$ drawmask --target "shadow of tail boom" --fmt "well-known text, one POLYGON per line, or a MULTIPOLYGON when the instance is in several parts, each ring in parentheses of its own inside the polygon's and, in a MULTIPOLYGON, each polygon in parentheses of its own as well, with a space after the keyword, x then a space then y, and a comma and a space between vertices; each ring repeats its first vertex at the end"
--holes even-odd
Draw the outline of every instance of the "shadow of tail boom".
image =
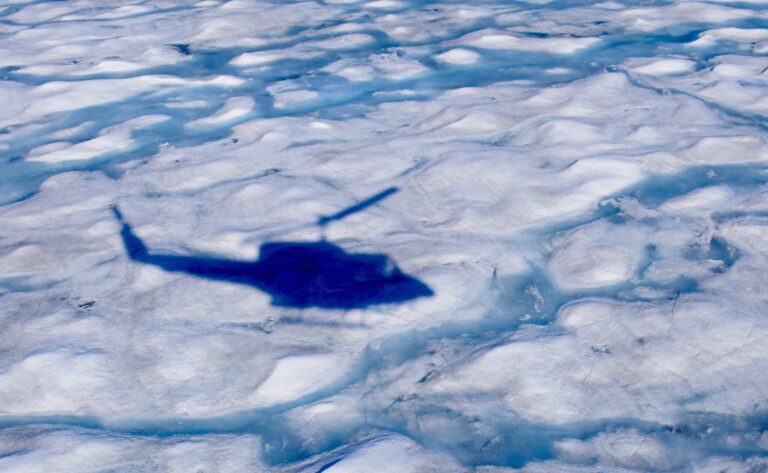
POLYGON ((133 231, 131 226, 126 222, 118 208, 113 207, 113 213, 121 225, 120 235, 127 254, 131 260, 173 272, 180 272, 202 278, 252 286, 271 295, 273 305, 298 308, 350 309, 367 307, 372 305, 403 303, 417 298, 433 296, 433 292, 425 283, 403 272, 384 254, 347 253, 344 249, 324 240, 303 242, 266 242, 261 245, 259 259, 255 261, 245 261, 213 258, 202 256, 187 256, 153 253, 133 231))

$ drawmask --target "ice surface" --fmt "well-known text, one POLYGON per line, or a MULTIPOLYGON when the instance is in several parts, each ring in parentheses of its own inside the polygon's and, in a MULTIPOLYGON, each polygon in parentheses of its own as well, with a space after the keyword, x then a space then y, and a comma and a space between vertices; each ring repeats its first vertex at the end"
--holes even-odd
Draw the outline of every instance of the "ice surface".
POLYGON ((435 59, 441 62, 456 64, 472 64, 478 61, 481 55, 474 51, 462 48, 455 48, 435 56, 435 59))
POLYGON ((0 3, 0 461, 0 471, 272 472, 760 472, 768 470, 768 143, 768 11, 763 1, 661 1, 643 2, 347 0, 299 1, 231 0, 124 2, 12 0, 0 3))

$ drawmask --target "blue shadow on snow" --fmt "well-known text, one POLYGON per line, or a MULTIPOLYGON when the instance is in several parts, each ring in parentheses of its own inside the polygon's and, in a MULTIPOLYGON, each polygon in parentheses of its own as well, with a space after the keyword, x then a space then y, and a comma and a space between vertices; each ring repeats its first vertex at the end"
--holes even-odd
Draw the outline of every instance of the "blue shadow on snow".
POLYGON ((266 242, 261 245, 259 259, 255 261, 244 261, 192 256, 184 256, 152 253, 124 219, 118 208, 112 207, 113 213, 122 225, 121 235, 126 252, 132 260, 161 268, 167 271, 180 272, 203 278, 252 286, 272 295, 272 305, 299 308, 348 309, 363 308, 378 304, 401 303, 421 297, 433 296, 433 291, 421 281, 404 273, 384 254, 348 253, 343 249, 325 240, 302 242, 266 242))

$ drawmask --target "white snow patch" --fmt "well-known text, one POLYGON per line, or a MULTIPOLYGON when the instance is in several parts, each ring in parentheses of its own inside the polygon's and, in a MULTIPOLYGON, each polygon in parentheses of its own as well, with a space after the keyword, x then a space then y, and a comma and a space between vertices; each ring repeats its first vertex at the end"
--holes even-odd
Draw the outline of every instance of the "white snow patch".
POLYGON ((593 45, 601 40, 597 38, 553 37, 541 38, 526 37, 499 30, 485 30, 478 32, 470 33, 459 40, 460 44, 487 49, 500 49, 545 52, 556 54, 570 54, 593 45))
POLYGON ((478 61, 480 54, 474 51, 462 48, 455 48, 435 56, 435 59, 439 62, 463 65, 472 64, 478 61))
POLYGON ((336 355, 330 354, 319 354, 317 355, 298 355, 288 357, 278 360, 277 365, 269 376, 250 397, 250 402, 254 405, 261 406, 285 403, 299 399, 303 396, 319 390, 331 383, 344 373, 345 360, 336 355))

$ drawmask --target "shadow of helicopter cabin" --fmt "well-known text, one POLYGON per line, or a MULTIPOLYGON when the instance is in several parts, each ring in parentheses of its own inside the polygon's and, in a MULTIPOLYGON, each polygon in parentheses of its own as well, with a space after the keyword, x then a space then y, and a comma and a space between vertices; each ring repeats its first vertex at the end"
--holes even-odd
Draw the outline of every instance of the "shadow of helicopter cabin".
MULTIPOLYGON (((418 298, 432 296, 433 292, 425 283, 403 272, 384 254, 349 253, 326 240, 290 242, 273 241, 262 243, 257 261, 244 261, 197 256, 185 256, 153 253, 133 231, 117 207, 112 207, 113 213, 122 226, 120 234, 127 254, 132 260, 174 272, 181 272, 203 278, 247 285, 257 288, 271 295, 273 305, 298 308, 348 309, 361 308, 379 304, 401 303, 418 298)), ((321 217, 315 224, 322 226, 363 210, 395 192, 398 188, 391 188, 331 216, 321 217)))

